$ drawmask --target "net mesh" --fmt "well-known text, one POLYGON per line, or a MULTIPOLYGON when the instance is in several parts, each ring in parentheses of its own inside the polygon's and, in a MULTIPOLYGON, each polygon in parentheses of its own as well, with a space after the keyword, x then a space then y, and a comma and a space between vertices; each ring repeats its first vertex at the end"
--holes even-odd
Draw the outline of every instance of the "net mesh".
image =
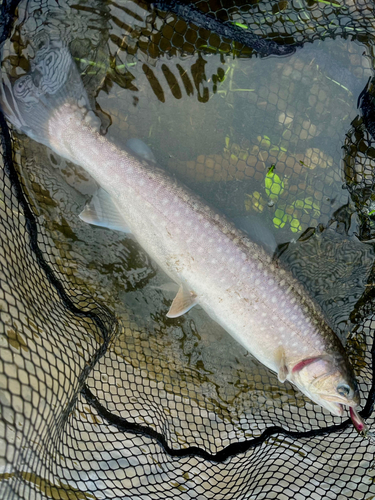
MULTIPOLYGON (((96 186, 83 170, 51 153, 48 149, 11 130, 1 114, 0 282, 1 334, 0 498, 237 499, 370 499, 375 495, 372 442, 357 434, 349 420, 330 415, 258 363, 198 309, 182 319, 166 320, 170 300, 157 286, 163 281, 159 271, 135 242, 116 233, 85 225, 76 217, 96 186)), ((347 0, 339 4, 310 1, 276 2, 196 2, 193 7, 206 15, 207 25, 198 25, 167 3, 51 2, 2 3, 1 31, 3 70, 14 79, 28 70, 41 29, 61 38, 70 47, 104 131, 116 142, 134 136, 149 137, 150 146, 159 150, 160 163, 230 217, 256 214, 273 232, 280 245, 278 254, 319 303, 350 354, 362 395, 362 414, 371 429, 373 423, 373 302, 373 155, 371 128, 358 114, 357 99, 372 74, 374 22, 373 2, 347 0), (220 35, 215 20, 242 24, 253 34, 284 46, 305 45, 290 58, 261 57, 253 47, 220 35), (197 135, 213 129, 201 143, 197 135)))

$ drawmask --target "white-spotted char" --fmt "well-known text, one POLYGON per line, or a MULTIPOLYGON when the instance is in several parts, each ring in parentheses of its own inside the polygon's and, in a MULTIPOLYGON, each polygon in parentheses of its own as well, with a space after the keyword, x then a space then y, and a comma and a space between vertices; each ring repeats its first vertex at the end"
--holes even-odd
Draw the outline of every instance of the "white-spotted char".
POLYGON ((353 371, 342 344, 327 323, 319 308, 292 276, 279 264, 275 264, 267 253, 224 217, 206 204, 196 195, 161 169, 126 150, 117 147, 100 134, 92 119, 87 97, 77 70, 67 50, 61 42, 50 40, 32 61, 30 72, 12 83, 4 77, 2 88, 2 106, 9 120, 22 131, 66 158, 82 166, 102 187, 80 216, 84 221, 131 232, 142 247, 180 287, 168 313, 168 317, 177 317, 198 304, 235 339, 260 361, 278 375, 280 381, 289 380, 313 401, 336 415, 343 415, 343 405, 349 406, 356 420, 359 394, 353 371))

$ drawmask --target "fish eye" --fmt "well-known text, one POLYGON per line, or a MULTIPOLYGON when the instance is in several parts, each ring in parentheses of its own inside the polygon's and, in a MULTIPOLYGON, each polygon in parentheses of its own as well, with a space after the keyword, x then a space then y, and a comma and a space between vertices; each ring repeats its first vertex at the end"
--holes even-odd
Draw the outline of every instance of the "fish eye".
POLYGON ((346 384, 341 384, 337 387, 337 391, 341 396, 345 397, 348 397, 351 393, 351 387, 346 384))
POLYGON ((15 82, 15 86, 16 90, 21 91, 25 85, 25 81, 20 79, 15 82))

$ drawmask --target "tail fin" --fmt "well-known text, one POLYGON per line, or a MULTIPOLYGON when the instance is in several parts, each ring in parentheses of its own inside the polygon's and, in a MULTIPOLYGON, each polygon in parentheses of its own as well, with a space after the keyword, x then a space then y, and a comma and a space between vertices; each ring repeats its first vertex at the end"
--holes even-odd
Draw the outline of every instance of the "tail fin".
POLYGON ((17 79, 12 83, 8 76, 3 75, 0 87, 0 104, 8 120, 19 130, 38 142, 50 146, 47 128, 48 121, 55 109, 68 102, 75 105, 82 110, 83 118, 91 109, 88 97, 81 80, 79 73, 67 47, 59 40, 52 40, 48 38, 31 62, 31 71, 17 79))

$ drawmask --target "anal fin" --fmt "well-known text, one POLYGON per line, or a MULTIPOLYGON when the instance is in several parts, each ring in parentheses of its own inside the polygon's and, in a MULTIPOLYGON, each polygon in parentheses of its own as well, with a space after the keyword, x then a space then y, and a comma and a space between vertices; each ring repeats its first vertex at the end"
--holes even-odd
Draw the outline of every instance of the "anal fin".
POLYGON ((178 291, 166 316, 169 318, 176 318, 182 315, 187 312, 193 307, 197 304, 196 295, 182 285, 181 285, 178 291))

